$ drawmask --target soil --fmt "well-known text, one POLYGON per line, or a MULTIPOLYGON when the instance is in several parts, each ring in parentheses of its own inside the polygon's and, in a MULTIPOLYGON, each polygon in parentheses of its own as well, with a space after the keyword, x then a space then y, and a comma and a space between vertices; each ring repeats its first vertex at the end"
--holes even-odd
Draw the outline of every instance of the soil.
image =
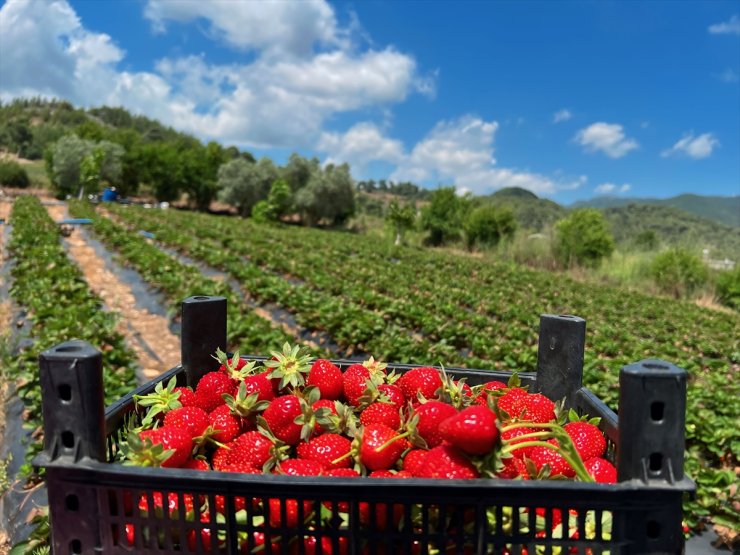
MULTIPOLYGON (((118 331, 126 337, 127 343, 136 353, 141 372, 139 381, 148 381, 180 363, 180 339, 170 331, 167 318, 137 307, 135 296, 130 287, 119 280, 116 275, 107 269, 104 261, 86 241, 82 234, 72 229, 70 236, 65 239, 70 257, 80 268, 91 290, 102 299, 108 309, 121 314, 118 331)), ((47 205, 47 209, 53 220, 58 221, 67 217, 67 210, 65 205, 47 205)))
MULTIPOLYGON (((0 300, 0 343, 4 342, 8 336, 10 323, 11 312, 10 301, 4 298, 0 300)), ((3 381, 0 385, 0 444, 2 443, 5 431, 5 404, 8 392, 8 384, 3 381)), ((12 204, 4 200, 0 200, 0 220, 7 222, 10 215, 12 204)), ((0 532, 0 555, 4 555, 8 553, 11 546, 9 539, 6 535, 0 532)), ((5 243, 4 238, 0 237, 0 261, 4 259, 5 255, 5 243)), ((4 276, 0 273, 0 290, 3 290, 4 282, 4 276)), ((0 224, 0 234, 5 234, 4 224, 0 224)), ((0 474, 0 478, 4 479, 0 474)))

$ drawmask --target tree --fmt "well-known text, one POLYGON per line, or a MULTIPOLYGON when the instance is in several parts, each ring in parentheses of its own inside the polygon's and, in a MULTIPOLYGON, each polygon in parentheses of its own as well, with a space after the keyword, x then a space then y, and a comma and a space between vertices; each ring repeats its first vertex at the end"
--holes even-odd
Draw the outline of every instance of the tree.
POLYGON ((329 164, 323 169, 314 173, 309 180, 308 184, 297 192, 295 198, 296 207, 301 214, 303 222, 307 225, 316 225, 324 221, 337 225, 344 223, 350 216, 354 214, 355 206, 353 181, 347 164, 336 166, 329 164))
POLYGON ((430 204, 423 209, 421 219, 421 228, 429 233, 424 242, 433 246, 439 246, 451 241, 459 239, 462 226, 462 217, 467 207, 467 201, 456 194, 454 186, 436 189, 430 196, 430 204))
POLYGON ((395 235, 394 245, 398 246, 402 244, 404 233, 413 228, 416 221, 416 210, 414 206, 410 204, 401 206, 394 199, 389 205, 386 220, 391 227, 395 235))
POLYGON ((83 195, 98 192, 101 178, 101 167, 105 154, 101 148, 93 148, 91 152, 84 157, 80 164, 80 183, 79 198, 83 198, 83 195))
POLYGON ((72 195, 76 192, 80 179, 80 167, 83 160, 92 150, 92 142, 81 139, 75 135, 66 135, 57 141, 52 151, 52 181, 56 188, 60 196, 72 195))
POLYGON ((682 248, 673 248, 656 255, 651 265, 651 273, 658 287, 665 293, 673 295, 676 299, 690 295, 706 283, 708 276, 708 269, 699 257, 682 248))
POLYGON ((293 203, 293 195, 289 184, 284 179, 277 179, 271 186, 267 201, 274 216, 277 219, 287 214, 291 211, 293 203))
POLYGON ((278 170, 269 158, 263 157, 255 165, 241 158, 230 161, 224 164, 219 168, 218 177, 219 198, 223 201, 236 207, 241 215, 246 217, 250 215, 255 204, 261 200, 266 200, 272 183, 277 179, 278 170))
POLYGON ((574 211, 567 217, 557 222, 556 227, 555 248, 556 254, 561 263, 567 266, 575 264, 596 267, 603 258, 608 256, 614 251, 614 240, 602 212, 594 208, 582 208, 574 211))
POLYGON ((21 165, 14 161, 10 161, 0 160, 0 185, 19 188, 27 188, 30 183, 29 177, 25 169, 21 165))
POLYGON ((294 193, 307 186, 312 176, 320 172, 321 168, 318 159, 314 158, 310 160, 301 156, 294 152, 289 158, 288 162, 282 171, 282 177, 290 186, 294 193))
POLYGON ((506 207, 487 204, 473 209, 465 220, 463 226, 465 231, 467 247, 472 250, 477 243, 490 246, 495 245, 504 237, 511 237, 516 229, 517 223, 512 210, 506 207))

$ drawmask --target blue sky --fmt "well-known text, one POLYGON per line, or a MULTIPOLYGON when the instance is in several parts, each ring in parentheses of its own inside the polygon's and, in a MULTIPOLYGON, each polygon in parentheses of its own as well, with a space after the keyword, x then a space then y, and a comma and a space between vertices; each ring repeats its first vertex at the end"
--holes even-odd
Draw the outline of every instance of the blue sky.
POLYGON ((40 94, 65 98, 80 106, 120 105, 206 139, 234 145, 283 163, 293 150, 329 162, 350 162, 356 178, 410 180, 431 188, 443 183, 484 195, 504 186, 521 186, 565 204, 600 194, 665 197, 685 192, 725 195, 740 194, 740 1, 567 2, 363 1, 347 2, 303 1, 89 0, 7 0, 0 9, 0 99, 40 94))

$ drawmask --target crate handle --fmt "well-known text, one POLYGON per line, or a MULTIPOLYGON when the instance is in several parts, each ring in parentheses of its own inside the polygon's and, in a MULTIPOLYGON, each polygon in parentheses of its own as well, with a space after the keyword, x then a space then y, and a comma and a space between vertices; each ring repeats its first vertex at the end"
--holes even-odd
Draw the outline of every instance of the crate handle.
POLYGON ((213 357, 218 347, 226 352, 227 344, 227 304, 226 297, 199 295, 189 297, 182 301, 181 361, 187 378, 187 384, 194 388, 202 376, 208 372, 217 369, 219 364, 213 357))

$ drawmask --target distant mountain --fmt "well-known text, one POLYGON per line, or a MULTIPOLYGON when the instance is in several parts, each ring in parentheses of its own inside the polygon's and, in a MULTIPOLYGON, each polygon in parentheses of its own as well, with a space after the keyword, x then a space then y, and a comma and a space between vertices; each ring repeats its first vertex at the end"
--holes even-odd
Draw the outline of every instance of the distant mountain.
POLYGON ((567 209, 550 200, 540 198, 530 191, 516 187, 502 189, 480 199, 484 202, 490 202, 495 204, 508 206, 512 209, 520 227, 529 231, 538 232, 545 230, 567 214, 567 209))
POLYGON ((740 227, 740 195, 732 196, 707 196, 692 194, 683 194, 678 196, 664 199, 650 198, 628 198, 608 196, 596 197, 586 201, 580 201, 573 204, 570 208, 575 208, 587 206, 603 209, 635 204, 640 205, 648 204, 674 207, 696 215, 706 219, 736 227, 740 227))

